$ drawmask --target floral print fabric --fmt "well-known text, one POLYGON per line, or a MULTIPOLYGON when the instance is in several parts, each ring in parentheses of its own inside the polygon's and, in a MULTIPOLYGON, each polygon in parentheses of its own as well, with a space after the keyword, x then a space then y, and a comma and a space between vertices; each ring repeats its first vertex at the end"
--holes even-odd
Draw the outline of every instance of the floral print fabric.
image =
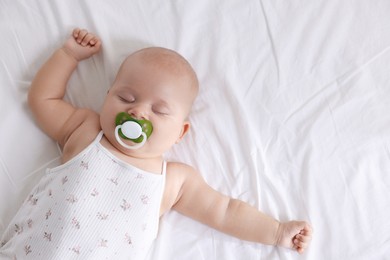
POLYGON ((0 256, 7 256, 11 259, 143 259, 157 234, 159 218, 159 212, 165 181, 165 161, 160 175, 143 171, 132 166, 120 160, 113 155, 100 144, 101 132, 96 140, 77 156, 63 165, 49 170, 45 176, 28 197, 6 231, 1 241, 0 256))

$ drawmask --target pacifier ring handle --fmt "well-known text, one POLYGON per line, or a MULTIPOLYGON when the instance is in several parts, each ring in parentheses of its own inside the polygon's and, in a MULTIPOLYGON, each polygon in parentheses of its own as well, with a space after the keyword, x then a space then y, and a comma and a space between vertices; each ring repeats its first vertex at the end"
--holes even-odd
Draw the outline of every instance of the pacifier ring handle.
POLYGON ((127 149, 129 149, 133 150, 141 148, 146 142, 147 138, 146 134, 143 132, 142 131, 141 136, 143 136, 143 138, 142 142, 134 145, 129 145, 123 142, 120 137, 119 134, 119 130, 121 129, 122 125, 117 125, 115 129, 115 135, 117 142, 127 149))

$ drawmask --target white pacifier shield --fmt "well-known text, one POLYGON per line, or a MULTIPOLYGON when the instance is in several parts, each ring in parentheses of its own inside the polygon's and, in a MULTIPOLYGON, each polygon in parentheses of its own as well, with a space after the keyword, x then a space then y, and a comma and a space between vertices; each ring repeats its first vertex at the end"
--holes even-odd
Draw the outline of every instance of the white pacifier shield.
POLYGON ((123 123, 121 127, 121 131, 123 134, 125 136, 130 139, 136 139, 140 137, 142 133, 142 127, 137 123, 133 121, 127 121, 123 123))

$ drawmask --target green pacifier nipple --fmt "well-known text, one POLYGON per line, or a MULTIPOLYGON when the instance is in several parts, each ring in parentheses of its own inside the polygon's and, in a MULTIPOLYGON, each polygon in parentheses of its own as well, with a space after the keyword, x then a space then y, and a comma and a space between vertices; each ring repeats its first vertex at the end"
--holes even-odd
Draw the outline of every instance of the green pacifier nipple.
POLYGON ((123 146, 128 149, 137 149, 143 146, 152 133, 153 129, 152 123, 148 120, 144 119, 136 119, 132 117, 128 114, 124 112, 120 112, 116 117, 115 122, 116 126, 115 131, 115 135, 118 142, 123 146), (126 144, 119 138, 122 138, 126 140, 130 140, 138 144, 131 146, 126 144))

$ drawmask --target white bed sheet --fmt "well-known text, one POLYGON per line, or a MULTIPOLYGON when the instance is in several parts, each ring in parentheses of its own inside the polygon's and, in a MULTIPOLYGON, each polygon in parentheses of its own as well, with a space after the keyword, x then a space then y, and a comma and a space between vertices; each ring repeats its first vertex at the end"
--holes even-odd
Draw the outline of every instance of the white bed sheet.
POLYGON ((162 218, 159 236, 150 255, 151 259, 390 259, 390 51, 389 1, 287 0, 240 1, 236 0, 141 1, 49 0, 34 1, 0 0, 0 235, 30 190, 43 174, 46 167, 58 164, 59 151, 56 145, 37 128, 26 105, 26 95, 33 76, 54 49, 59 47, 75 26, 87 28, 102 37, 103 50, 100 55, 81 63, 69 82, 67 97, 74 104, 99 110, 105 94, 123 57, 142 47, 161 46, 177 50, 193 64, 201 82, 200 93, 190 118, 193 127, 189 136, 166 157, 186 162, 198 168, 208 183, 217 190, 248 202, 279 220, 306 219, 314 226, 314 239, 308 251, 302 256, 287 250, 242 241, 225 235, 173 212, 162 218))

